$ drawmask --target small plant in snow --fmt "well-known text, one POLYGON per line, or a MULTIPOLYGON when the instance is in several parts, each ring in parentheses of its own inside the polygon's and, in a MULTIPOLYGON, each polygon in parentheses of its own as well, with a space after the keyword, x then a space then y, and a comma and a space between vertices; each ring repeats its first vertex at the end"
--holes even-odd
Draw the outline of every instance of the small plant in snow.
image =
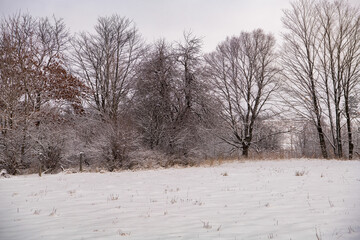
POLYGON ((200 221, 203 223, 203 228, 207 229, 211 229, 212 227, 209 223, 209 222, 200 221))
POLYGON ((297 170, 295 173, 295 176, 303 176, 305 174, 305 170, 300 170, 302 171, 297 170))
POLYGON ((124 232, 120 229, 117 231, 120 236, 130 236, 131 234, 131 232, 124 232))
POLYGON ((315 229, 316 235, 316 239, 318 240, 322 240, 322 236, 321 231, 316 228, 315 229))
POLYGON ((71 190, 67 192, 69 193, 68 194, 71 196, 73 196, 76 192, 76 190, 71 190))
POLYGON ((203 228, 207 229, 211 229, 213 227, 208 223, 210 222, 203 222, 203 228))
POLYGON ((35 215, 39 215, 41 211, 40 209, 36 209, 33 214, 35 215))
POLYGON ((196 205, 201 206, 205 204, 201 201, 201 200, 197 200, 193 202, 193 205, 196 205))
POLYGON ((228 174, 229 173, 225 172, 220 175, 224 176, 228 176, 228 174))
POLYGON ((118 194, 114 195, 115 194, 110 194, 108 198, 107 197, 108 201, 112 201, 117 200, 119 199, 119 195, 118 194))
POLYGON ((55 208, 53 208, 52 212, 48 215, 51 216, 55 216, 56 214, 57 209, 55 208))
POLYGON ((217 229, 217 231, 220 231, 222 225, 220 225, 217 229))
POLYGON ((177 201, 175 197, 173 197, 170 202, 171 204, 175 204, 177 201))

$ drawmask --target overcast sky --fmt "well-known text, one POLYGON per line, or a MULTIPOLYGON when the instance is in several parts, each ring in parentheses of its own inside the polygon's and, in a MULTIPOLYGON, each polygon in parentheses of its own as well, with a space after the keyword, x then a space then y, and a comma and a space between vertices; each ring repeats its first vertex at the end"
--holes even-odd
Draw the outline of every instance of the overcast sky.
MULTIPOLYGON (((163 37, 170 41, 174 41, 181 40, 183 30, 191 30, 195 35, 203 37, 204 46, 203 50, 207 52, 214 50, 217 44, 224 40, 228 36, 236 35, 243 31, 250 31, 256 28, 261 28, 268 32, 272 32, 278 39, 282 28, 281 18, 282 16, 282 10, 290 7, 289 0, 70 0, 0 0, 0 12, 1 16, 6 16, 20 11, 29 13, 34 16, 41 17, 54 15, 63 18, 65 22, 72 32, 85 31, 92 31, 98 17, 101 16, 109 16, 115 13, 132 19, 147 42, 153 42, 159 38, 163 37)), ((360 0, 350 0, 352 4, 359 5, 360 0)))

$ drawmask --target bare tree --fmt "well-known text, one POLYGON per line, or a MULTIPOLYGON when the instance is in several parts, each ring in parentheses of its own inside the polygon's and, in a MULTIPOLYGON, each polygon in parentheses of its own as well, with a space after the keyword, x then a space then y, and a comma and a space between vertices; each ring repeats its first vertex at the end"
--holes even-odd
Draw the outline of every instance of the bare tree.
POLYGON ((324 158, 328 157, 326 142, 330 144, 336 157, 343 158, 343 126, 347 125, 348 157, 352 158, 353 153, 352 130, 351 126, 352 118, 349 113, 349 99, 356 96, 356 87, 358 82, 359 68, 359 11, 348 4, 343 2, 314 1, 300 0, 292 4, 292 9, 284 11, 283 23, 287 31, 284 35, 283 63, 287 79, 287 93, 286 102, 301 116, 314 122, 318 132, 320 147, 324 158), (330 127, 330 138, 326 134, 325 127, 330 127))
POLYGON ((106 118, 116 120, 121 106, 125 101, 127 97, 136 73, 135 68, 142 54, 142 42, 139 34, 133 23, 129 19, 116 15, 109 17, 100 17, 95 28, 95 34, 85 33, 81 33, 74 42, 75 52, 74 56, 77 69, 80 77, 86 81, 92 92, 92 102, 97 110, 106 118))
POLYGON ((77 35, 73 43, 74 49, 74 54, 75 70, 80 78, 84 80, 90 89, 91 97, 89 104, 101 116, 99 121, 96 115, 94 120, 98 122, 99 134, 95 142, 89 144, 98 152, 102 154, 102 158, 106 158, 106 164, 110 171, 118 167, 124 167, 128 162, 128 153, 133 150, 134 130, 133 123, 129 114, 130 105, 129 104, 130 99, 133 95, 132 89, 135 85, 136 69, 144 51, 142 39, 136 28, 134 23, 127 18, 116 15, 109 17, 100 17, 95 28, 95 34, 83 33, 77 35))
POLYGON ((355 96, 356 86, 359 82, 360 50, 360 14, 359 10, 344 2, 337 2, 331 3, 326 1, 318 3, 317 8, 318 16, 320 24, 320 39, 318 40, 321 47, 319 56, 320 70, 323 81, 326 94, 326 103, 328 108, 330 125, 333 138, 335 154, 339 158, 343 157, 342 130, 342 119, 344 114, 347 128, 349 158, 351 159, 353 154, 353 145, 351 124, 352 120, 350 115, 349 100, 351 96, 355 96))
POLYGON ((144 145, 152 150, 157 150, 180 159, 186 159, 194 155, 199 156, 205 140, 206 125, 210 125, 212 117, 210 108, 212 101, 206 84, 203 77, 201 49, 201 40, 190 33, 184 34, 184 41, 173 45, 167 44, 164 40, 160 40, 151 46, 150 50, 138 69, 137 80, 133 101, 136 121, 141 133, 144 145))
POLYGON ((182 77, 184 88, 185 103, 184 110, 182 111, 184 115, 191 111, 193 106, 194 96, 193 92, 196 85, 196 80, 197 74, 199 70, 199 66, 201 61, 201 39, 196 37, 190 32, 184 32, 184 42, 177 43, 177 52, 176 50, 177 61, 181 64, 182 77))
POLYGON ((206 56, 207 68, 207 74, 213 84, 215 93, 222 105, 222 110, 221 115, 231 133, 226 136, 219 136, 226 142, 238 149, 242 149, 242 155, 248 158, 249 149, 253 139, 253 134, 256 122, 261 115, 266 116, 269 110, 267 105, 272 95, 278 86, 277 77, 279 70, 275 65, 276 60, 275 49, 275 40, 273 36, 265 33, 261 30, 256 30, 250 33, 244 31, 237 37, 227 38, 223 43, 219 44, 216 51, 206 56))
POLYGON ((301 0, 291 4, 292 9, 284 11, 283 23, 287 31, 283 36, 284 40, 284 46, 282 56, 282 61, 286 78, 285 89, 288 94, 284 99, 291 108, 298 114, 303 117, 312 121, 316 127, 318 134, 321 151, 324 158, 329 158, 325 141, 325 136, 323 126, 323 112, 321 107, 319 90, 320 86, 320 77, 316 67, 316 59, 318 55, 319 47, 316 43, 320 29, 316 15, 315 1, 301 0))
POLYGON ((32 129, 33 125, 38 127, 42 119, 41 107, 48 103, 58 106, 65 103, 71 105, 75 108, 81 108, 81 99, 85 90, 83 84, 71 74, 64 62, 64 54, 69 38, 66 28, 62 20, 54 17, 52 21, 47 18, 41 19, 35 18, 27 14, 23 15, 18 14, 7 18, 2 18, 0 26, 0 56, 1 60, 0 81, 0 103, 2 107, 0 110, 0 121, 2 146, 1 146, 6 159, 12 159, 11 162, 16 163, 19 167, 27 165, 32 158, 28 155, 37 143, 32 142, 33 131, 37 129, 32 129))
POLYGON ((178 94, 179 82, 176 66, 176 59, 173 48, 163 40, 159 40, 154 44, 142 63, 138 70, 137 79, 133 100, 134 104, 135 120, 143 138, 143 143, 151 149, 159 148, 167 152, 171 151, 170 149, 172 126, 175 122, 178 116, 179 92, 178 94))
POLYGON ((190 151, 194 153, 202 141, 201 137, 204 124, 208 123, 212 120, 210 107, 212 100, 209 94, 208 84, 204 81, 203 62, 203 58, 201 49, 202 45, 202 39, 189 32, 183 32, 183 41, 176 44, 175 49, 175 53, 177 64, 179 84, 178 91, 178 96, 180 96, 178 104, 178 116, 175 122, 173 129, 174 132, 179 132, 176 137, 178 143, 174 142, 174 144, 181 143, 182 149, 181 151, 185 157, 190 151))

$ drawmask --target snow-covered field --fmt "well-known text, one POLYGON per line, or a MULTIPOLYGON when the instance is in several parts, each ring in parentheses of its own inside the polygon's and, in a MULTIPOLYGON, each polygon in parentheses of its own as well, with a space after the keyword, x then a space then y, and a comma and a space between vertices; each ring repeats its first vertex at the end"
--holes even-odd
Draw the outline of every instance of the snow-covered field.
POLYGON ((36 175, 20 176, 0 180, 0 238, 5 240, 18 239, 164 239, 295 239, 303 240, 318 239, 360 239, 360 161, 292 160, 235 162, 216 166, 112 173, 84 173, 47 175, 40 177, 36 175))

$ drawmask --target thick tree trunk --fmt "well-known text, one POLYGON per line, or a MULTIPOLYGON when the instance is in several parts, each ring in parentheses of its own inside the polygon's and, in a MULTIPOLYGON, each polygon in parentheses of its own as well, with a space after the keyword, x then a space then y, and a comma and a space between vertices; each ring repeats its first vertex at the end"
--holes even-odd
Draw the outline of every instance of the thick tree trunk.
POLYGON ((249 152, 249 144, 245 142, 242 144, 242 156, 246 158, 248 158, 249 152))
POLYGON ((313 92, 313 98, 314 108, 316 116, 316 126, 319 138, 319 142, 321 150, 322 156, 323 158, 327 159, 328 157, 327 149, 326 146, 324 133, 322 127, 321 121, 319 108, 317 103, 316 98, 315 92, 313 92))
POLYGON ((314 110, 314 112, 316 116, 316 126, 319 138, 319 142, 321 150, 322 156, 323 158, 327 159, 328 157, 327 151, 324 134, 322 127, 321 120, 321 114, 320 109, 318 103, 318 99, 316 93, 317 92, 316 89, 314 79, 312 74, 310 75, 311 85, 311 92, 314 110))
POLYGON ((326 146, 325 139, 321 124, 319 125, 318 123, 317 128, 319 139, 319 140, 322 156, 323 158, 327 159, 328 157, 326 146))

